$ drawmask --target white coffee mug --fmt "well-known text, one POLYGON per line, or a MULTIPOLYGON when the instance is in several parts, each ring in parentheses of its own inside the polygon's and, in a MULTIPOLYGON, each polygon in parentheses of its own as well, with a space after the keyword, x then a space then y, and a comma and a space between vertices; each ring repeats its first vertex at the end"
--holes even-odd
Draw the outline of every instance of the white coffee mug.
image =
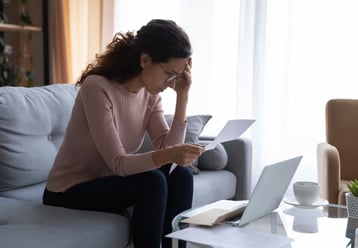
POLYGON ((302 204, 303 205, 311 205, 318 199, 319 195, 320 187, 319 183, 315 182, 307 181, 298 181, 293 184, 293 189, 294 195, 298 203, 302 204))

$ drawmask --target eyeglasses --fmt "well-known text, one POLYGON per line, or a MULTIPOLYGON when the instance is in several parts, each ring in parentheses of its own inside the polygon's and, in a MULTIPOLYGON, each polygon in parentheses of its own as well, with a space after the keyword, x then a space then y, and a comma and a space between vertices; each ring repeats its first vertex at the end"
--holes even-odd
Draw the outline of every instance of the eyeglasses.
POLYGON ((159 64, 160 67, 163 71, 168 77, 165 81, 165 83, 176 83, 177 81, 181 76, 181 75, 176 74, 169 72, 164 69, 160 63, 159 64))

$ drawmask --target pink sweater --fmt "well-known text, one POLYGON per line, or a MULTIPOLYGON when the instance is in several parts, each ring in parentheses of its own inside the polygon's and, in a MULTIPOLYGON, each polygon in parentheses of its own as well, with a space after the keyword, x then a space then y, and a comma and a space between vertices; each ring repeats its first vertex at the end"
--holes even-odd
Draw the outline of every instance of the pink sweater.
POLYGON ((122 85, 99 76, 91 75, 86 78, 78 93, 64 139, 48 177, 47 189, 54 192, 62 192, 78 183, 109 175, 117 175, 124 176, 151 170, 159 168, 153 162, 151 152, 136 154, 142 143, 145 131, 147 131, 156 149, 184 142, 186 123, 174 120, 170 130, 164 118, 160 95, 151 95, 144 87, 136 93, 130 93, 122 85))

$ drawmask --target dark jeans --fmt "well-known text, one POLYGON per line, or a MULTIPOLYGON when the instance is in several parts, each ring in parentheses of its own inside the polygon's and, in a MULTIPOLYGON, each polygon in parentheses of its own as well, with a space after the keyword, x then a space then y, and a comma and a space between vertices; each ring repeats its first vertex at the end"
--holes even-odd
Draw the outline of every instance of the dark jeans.
MULTIPOLYGON (((56 193, 45 190, 43 197, 43 204, 48 205, 59 206, 74 209, 121 213, 130 206, 134 205, 132 224, 132 232, 135 248, 159 248, 161 243, 163 248, 171 248, 171 239, 163 237, 172 231, 171 222, 174 216, 183 211, 191 207, 192 203, 193 187, 193 178, 191 170, 186 167, 177 166, 169 176, 170 165, 165 165, 161 169, 125 177, 113 176, 104 177, 79 184, 62 193, 56 193)), ((186 248, 185 242, 179 242, 179 247, 186 248)))

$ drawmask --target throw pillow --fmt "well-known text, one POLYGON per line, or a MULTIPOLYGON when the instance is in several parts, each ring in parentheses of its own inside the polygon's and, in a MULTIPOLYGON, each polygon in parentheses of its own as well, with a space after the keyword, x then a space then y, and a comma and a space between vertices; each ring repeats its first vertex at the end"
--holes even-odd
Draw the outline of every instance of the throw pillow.
POLYGON ((228 160, 228 156, 226 151, 223 145, 221 144, 217 144, 217 145, 214 149, 206 151, 198 158, 198 165, 197 165, 199 169, 208 170, 220 170, 225 168, 227 164, 228 160))

